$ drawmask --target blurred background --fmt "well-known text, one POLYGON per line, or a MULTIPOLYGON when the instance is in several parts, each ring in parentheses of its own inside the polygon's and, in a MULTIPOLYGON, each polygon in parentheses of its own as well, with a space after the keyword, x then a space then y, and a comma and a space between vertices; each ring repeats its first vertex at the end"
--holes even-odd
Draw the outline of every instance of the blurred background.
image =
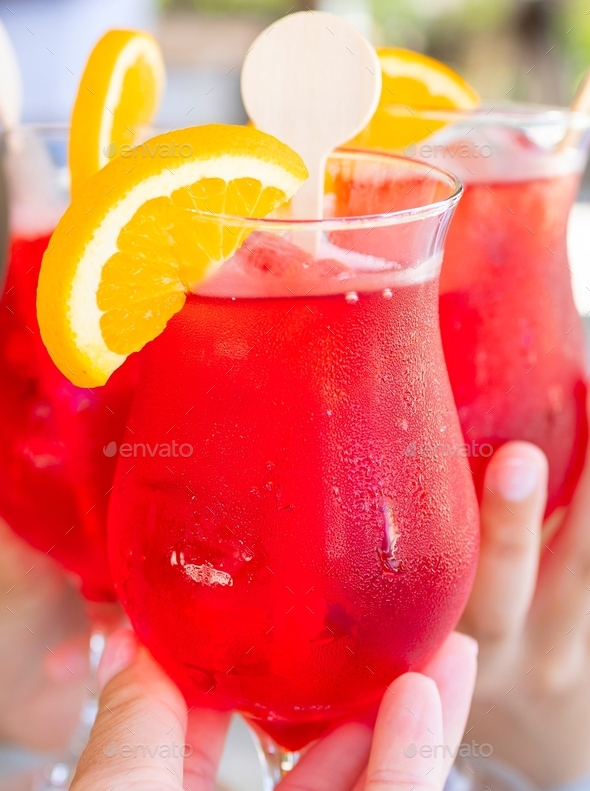
POLYGON ((13 0, 1 8, 0 15, 18 49, 25 72, 26 94, 25 119, 38 121, 66 119, 86 55, 97 37, 109 27, 134 25, 154 30, 162 43, 169 70, 169 86, 160 121, 174 123, 185 117, 190 124, 212 121, 238 122, 244 119, 238 88, 240 65, 251 41, 268 23, 290 11, 310 9, 325 10, 345 16, 376 44, 402 46, 428 53, 454 67, 489 100, 513 99, 553 104, 568 104, 590 56, 590 12, 585 0, 13 0))

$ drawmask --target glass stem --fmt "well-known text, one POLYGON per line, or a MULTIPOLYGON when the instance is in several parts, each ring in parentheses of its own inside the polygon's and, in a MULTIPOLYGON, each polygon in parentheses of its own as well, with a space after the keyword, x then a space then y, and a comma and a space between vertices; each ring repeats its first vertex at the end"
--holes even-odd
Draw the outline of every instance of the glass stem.
MULTIPOLYGON (((66 791, 71 784, 79 758, 87 743, 98 709, 98 696, 88 687, 88 694, 83 702, 78 724, 71 738, 69 746, 62 757, 53 764, 44 768, 34 782, 34 791, 66 791)), ((87 603, 87 612, 91 626, 91 633, 89 645, 90 686, 96 688, 96 674, 108 634, 124 622, 123 615, 119 605, 87 603)))
POLYGON ((301 756, 301 752, 293 752, 284 750, 277 745, 273 739, 255 726, 251 726, 257 750, 261 764, 263 786, 263 791, 273 791, 284 777, 291 771, 301 756))

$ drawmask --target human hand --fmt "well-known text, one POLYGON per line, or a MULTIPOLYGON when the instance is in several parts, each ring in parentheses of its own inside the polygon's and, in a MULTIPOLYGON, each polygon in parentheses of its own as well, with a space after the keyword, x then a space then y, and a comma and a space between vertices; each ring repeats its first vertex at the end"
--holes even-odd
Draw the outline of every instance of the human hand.
POLYGON ((480 559, 473 591, 459 628, 477 639, 480 646, 479 673, 467 732, 469 740, 493 745, 493 754, 521 771, 541 787, 561 785, 590 773, 590 459, 586 463, 573 500, 558 531, 549 545, 542 524, 546 496, 547 462, 540 449, 525 442, 509 442, 496 453, 489 465, 481 508, 482 538, 480 559))
POLYGON ((19 744, 32 749, 59 751, 65 749, 78 723, 83 700, 87 692, 86 686, 89 682, 88 655, 89 632, 82 601, 77 591, 57 565, 43 554, 34 550, 18 537, 0 519, 0 590, 3 606, 0 610, 0 741, 19 744))
MULTIPOLYGON (((230 714, 200 709, 186 712, 186 703, 175 686, 129 630, 119 630, 109 637, 97 677, 102 690, 97 719, 70 791, 129 791, 137 787, 145 791, 212 791, 230 714), (128 749, 132 740, 136 748, 128 749)), ((334 730, 310 748, 280 785, 281 791, 349 791, 382 791, 406 787, 415 791, 441 791, 452 761, 452 754, 463 733, 476 671, 476 644, 467 637, 453 633, 422 674, 408 673, 395 680, 385 693, 374 731, 362 723, 349 723, 334 730), (434 745, 449 745, 449 750, 434 750, 434 745)))

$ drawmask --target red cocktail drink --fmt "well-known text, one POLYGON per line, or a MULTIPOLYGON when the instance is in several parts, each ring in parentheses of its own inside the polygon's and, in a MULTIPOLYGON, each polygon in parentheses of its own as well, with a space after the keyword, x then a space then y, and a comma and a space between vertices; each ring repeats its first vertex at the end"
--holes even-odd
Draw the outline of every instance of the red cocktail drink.
POLYGON ((9 255, 9 271, 0 308, 0 402, 2 413, 0 424, 0 516, 29 543, 53 557, 80 578, 84 595, 93 600, 113 600, 114 594, 106 553, 106 512, 116 461, 108 446, 122 437, 135 381, 134 359, 129 361, 104 388, 92 390, 76 388, 57 370, 39 335, 35 305, 39 269, 52 227, 67 199, 59 184, 60 168, 52 156, 64 151, 65 135, 64 131, 32 129, 16 132, 8 142, 8 162, 11 188, 12 238, 9 255), (33 182, 36 174, 40 183, 33 182))
MULTIPOLYGON (((587 441, 585 352, 582 326, 573 300, 566 244, 567 221, 585 162, 588 119, 563 112, 541 113, 514 110, 476 116, 479 124, 465 118, 468 157, 449 159, 452 144, 447 142, 445 164, 465 181, 465 194, 450 228, 441 277, 441 331, 449 373, 463 431, 474 450, 470 460, 480 495, 488 455, 508 439, 524 439, 539 445, 549 459, 549 490, 547 514, 569 503, 583 464, 587 441)), ((439 134, 456 135, 456 128, 439 134)))
POLYGON ((529 440, 542 448, 549 460, 549 490, 547 514, 569 503, 583 464, 588 434, 585 403, 585 359, 582 327, 572 296, 566 245, 567 220, 586 160, 590 117, 561 110, 543 110, 517 105, 503 109, 487 108, 480 111, 415 111, 421 118, 447 124, 432 137, 406 149, 406 155, 448 168, 462 179, 466 191, 449 230, 441 276, 440 316, 444 353, 478 493, 481 497, 485 467, 494 450, 509 439, 529 440))
POLYGON ((483 486, 483 476, 490 452, 509 439, 527 439, 542 448, 549 460, 549 493, 547 513, 569 502, 583 465, 587 442, 586 396, 583 329, 573 302, 566 250, 566 220, 579 184, 578 174, 522 182, 467 185, 464 198, 449 234, 441 284, 441 329, 447 364, 465 437, 478 445, 470 459, 479 494, 483 486))
POLYGON ((210 218, 235 232, 245 227, 254 232, 142 352, 139 383, 118 467, 109 513, 110 558, 119 596, 138 634, 182 689, 188 704, 243 711, 287 749, 300 749, 333 722, 375 704, 395 675, 424 665, 458 620, 471 584, 477 549, 477 508, 442 354, 437 313, 438 273, 447 223, 458 194, 456 183, 440 172, 394 158, 347 153, 330 161, 326 211, 337 218, 315 223, 210 218), (315 256, 305 251, 314 238, 319 245, 315 256), (432 451, 425 456, 415 452, 423 445, 432 451))

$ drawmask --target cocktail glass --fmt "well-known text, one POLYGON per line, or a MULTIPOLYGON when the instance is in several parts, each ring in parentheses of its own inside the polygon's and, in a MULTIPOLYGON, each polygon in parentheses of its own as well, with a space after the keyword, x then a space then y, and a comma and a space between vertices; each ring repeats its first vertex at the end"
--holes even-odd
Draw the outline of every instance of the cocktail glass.
POLYGON ((484 471, 492 453, 504 442, 514 439, 528 440, 540 446, 549 459, 549 493, 547 507, 554 528, 571 498, 583 464, 587 440, 584 332, 573 301, 566 243, 567 220, 586 163, 589 141, 590 115, 567 110, 515 104, 469 111, 416 111, 417 117, 436 134, 405 150, 408 155, 449 169, 462 179, 466 190, 449 230, 441 276, 440 316, 444 352, 478 494, 482 492, 484 471))
POLYGON ((5 135, 5 160, 8 173, 11 219, 9 266, 0 312, 0 396, 3 418, 0 424, 0 516, 34 547, 49 554, 79 578, 84 596, 95 601, 115 601, 106 554, 106 512, 116 461, 115 454, 123 433, 135 382, 134 359, 117 372, 105 388, 92 390, 75 387, 58 371, 40 337, 36 316, 36 288, 40 265, 51 234, 68 201, 67 152, 67 128, 58 127, 25 127, 5 135))
MULTIPOLYGON (((390 681, 406 670, 423 666, 458 620, 470 588, 478 544, 477 508, 469 467, 457 451, 463 445, 441 348, 437 308, 439 270, 447 227, 462 188, 453 176, 407 159, 360 152, 335 154, 327 165, 324 221, 291 221, 287 207, 282 216, 265 220, 192 213, 213 234, 244 241, 237 253, 204 282, 162 333, 140 353, 140 376, 109 506, 109 552, 118 595, 137 633, 181 689, 189 707, 238 709, 285 751, 298 751, 335 723, 377 705, 390 681)), ((274 747, 271 757, 277 775, 293 760, 274 747)))
MULTIPOLYGON (((122 438, 136 379, 135 360, 130 360, 104 388, 92 390, 75 387, 58 371, 41 339, 36 317, 36 292, 39 270, 52 230, 68 204, 67 128, 58 126, 26 126, 6 133, 2 139, 2 162, 7 178, 10 212, 10 235, 8 269, 0 310, 0 402, 3 416, 0 422, 0 517, 30 544, 56 560, 77 578, 84 596, 89 600, 89 615, 95 631, 91 640, 93 665, 102 645, 101 632, 120 616, 108 565, 106 549, 106 518, 108 498, 114 474, 117 448, 122 438)), ((51 769, 50 787, 66 785, 70 776, 66 761, 51 769)), ((93 705, 84 710, 85 721, 92 717, 93 705)))

